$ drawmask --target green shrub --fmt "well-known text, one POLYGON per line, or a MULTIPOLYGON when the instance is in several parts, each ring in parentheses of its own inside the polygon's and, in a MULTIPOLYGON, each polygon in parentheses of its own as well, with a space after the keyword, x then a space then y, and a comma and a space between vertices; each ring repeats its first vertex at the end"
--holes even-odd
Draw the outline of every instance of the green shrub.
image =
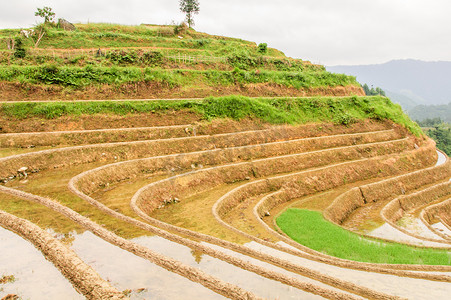
POLYGON ((263 59, 261 58, 252 57, 241 53, 237 54, 234 54, 227 57, 227 63, 232 66, 240 69, 247 70, 261 66, 263 63, 263 59))
POLYGON ((258 48, 258 52, 262 54, 268 53, 267 52, 267 43, 260 43, 257 48, 258 48))
POLYGON ((189 27, 188 26, 185 22, 183 22, 178 25, 174 27, 174 34, 179 35, 186 33, 186 31, 187 31, 189 27))
POLYGON ((345 125, 347 126, 356 122, 357 120, 352 116, 346 113, 338 113, 334 118, 334 122, 340 124, 345 125))
POLYGON ((160 52, 156 51, 147 51, 149 52, 144 52, 141 58, 141 61, 146 64, 151 65, 160 65, 163 61, 163 56, 160 52))
POLYGON ((14 57, 24 59, 26 55, 26 51, 23 45, 23 42, 21 38, 20 37, 16 37, 14 43, 15 41, 14 48, 14 57))
POLYGON ((109 59, 114 62, 120 64, 131 64, 137 61, 138 60, 138 56, 135 51, 114 50, 107 53, 106 58, 109 59))
POLYGON ((211 40, 207 39, 197 39, 199 40, 194 40, 194 47, 199 48, 203 47, 211 43, 211 40))

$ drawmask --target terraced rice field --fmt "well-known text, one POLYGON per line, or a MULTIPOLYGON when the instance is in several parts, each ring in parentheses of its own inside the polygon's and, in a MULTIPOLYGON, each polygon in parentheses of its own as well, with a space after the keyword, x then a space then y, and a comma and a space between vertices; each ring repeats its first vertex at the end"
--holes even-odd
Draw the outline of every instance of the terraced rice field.
POLYGON ((249 299, 265 298, 270 299, 396 299, 448 299, 451 292, 451 243, 450 196, 451 161, 441 153, 439 159, 434 143, 428 139, 416 137, 392 122, 368 120, 346 126, 326 123, 276 126, 250 121, 239 123, 227 120, 211 122, 182 122, 175 120, 172 125, 135 128, 104 128, 34 133, 24 132, 0 134, 0 179, 0 226, 0 275, 15 275, 15 281, 0 284, 0 295, 16 294, 25 299, 69 298, 118 299, 214 299, 218 298, 249 299), (276 224, 289 208, 318 211, 329 222, 355 233, 362 239, 372 239, 373 243, 401 243, 406 247, 418 247, 449 258, 443 263, 426 265, 414 261, 401 264, 355 260, 331 256, 326 249, 309 248, 290 239, 276 224))

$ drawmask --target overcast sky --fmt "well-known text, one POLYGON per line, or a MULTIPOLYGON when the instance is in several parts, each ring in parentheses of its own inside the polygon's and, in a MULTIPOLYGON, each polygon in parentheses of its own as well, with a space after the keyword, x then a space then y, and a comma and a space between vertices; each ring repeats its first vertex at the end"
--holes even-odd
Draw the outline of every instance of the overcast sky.
MULTIPOLYGON (((429 61, 444 60, 451 61, 451 0, 445 0, 272 0, 200 0, 200 14, 195 16, 195 29, 207 33, 241 38, 259 43, 266 42, 269 47, 277 48, 289 56, 327 65, 383 63, 393 59, 411 58, 429 61)), ((72 22, 102 22, 126 24, 139 24, 143 23, 164 24, 179 23, 185 16, 179 12, 178 0, 6 0, 1 0, 0 21, 0 28, 12 28, 31 27, 41 20, 33 15, 37 7, 50 6, 59 18, 64 18, 72 22)))

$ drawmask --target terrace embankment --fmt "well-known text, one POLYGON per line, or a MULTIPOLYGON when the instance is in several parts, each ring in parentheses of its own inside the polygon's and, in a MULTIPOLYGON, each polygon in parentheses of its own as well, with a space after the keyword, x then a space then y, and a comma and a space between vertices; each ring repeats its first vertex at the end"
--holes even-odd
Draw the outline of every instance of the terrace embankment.
MULTIPOLYGON (((52 168, 58 168, 96 161, 126 160, 155 155, 165 155, 175 153, 184 153, 192 151, 212 150, 218 148, 251 144, 256 144, 280 140, 297 138, 307 136, 324 135, 334 129, 333 124, 323 126, 311 125, 295 127, 279 127, 263 130, 256 130, 218 135, 204 135, 192 136, 194 128, 190 126, 184 126, 185 137, 154 140, 147 140, 132 142, 123 142, 78 146, 46 150, 12 156, 0 160, 1 169, 0 178, 5 178, 17 175, 17 170, 23 167, 27 167, 29 172, 52 168)), ((357 124, 348 128, 337 128, 336 132, 358 132, 362 130, 357 124)), ((374 124, 375 128, 382 128, 383 124, 374 124)))
MULTIPOLYGON (((271 158, 267 159, 254 160, 248 163, 239 163, 209 168, 190 172, 190 173, 179 175, 151 185, 146 190, 142 189, 138 201, 140 206, 149 212, 156 208, 167 199, 188 197, 196 193, 207 190, 224 183, 230 183, 238 181, 245 181, 253 178, 264 177, 274 174, 291 172, 323 165, 327 162, 313 156, 311 160, 305 160, 306 156, 296 154, 271 158)), ((339 162, 348 159, 347 154, 340 158, 337 153, 342 153, 342 148, 335 152, 335 160, 339 162)), ((269 179, 270 183, 264 184, 269 187, 273 182, 277 185, 282 183, 286 184, 286 178, 277 181, 269 179)), ((260 190, 261 187, 255 187, 255 191, 260 190)), ((315 153, 320 158, 322 153, 315 153)), ((258 184, 251 183, 252 188, 258 184)), ((344 182, 340 176, 339 182, 344 182)), ((325 156, 326 160, 332 158, 325 156)), ((344 167, 338 165, 336 168, 344 167)), ((405 145, 400 146, 405 149, 405 145)), ((351 165, 352 161, 347 164, 351 165)), ((330 171, 334 171, 332 167, 330 171)), ((388 171, 388 168, 383 171, 388 171)), ((362 174, 361 176, 367 176, 362 174)), ((358 165, 358 163, 353 164, 358 165)))
MULTIPOLYGON (((23 147, 61 147, 6 157, 0 160, 2 176, 6 182, 5 192, 12 193, 48 206, 94 232, 107 241, 228 297, 255 297, 251 293, 222 281, 130 242, 123 238, 125 226, 135 228, 140 233, 147 231, 239 268, 308 292, 330 298, 349 298, 355 295, 373 298, 391 298, 390 291, 386 294, 373 290, 367 286, 345 281, 268 254, 261 253, 239 243, 248 242, 250 238, 233 240, 240 232, 224 225, 221 219, 249 199, 253 201, 264 200, 256 212, 259 218, 273 207, 283 205, 294 198, 340 187, 346 184, 398 175, 429 167, 434 161, 434 146, 429 140, 412 135, 404 128, 389 121, 362 120, 354 119, 347 125, 345 117, 334 123, 324 122, 299 125, 273 125, 254 119, 248 119, 242 123, 236 121, 194 122, 176 122, 157 127, 77 130, 46 132, 35 135, 31 133, 9 133, 1 136, 3 145, 9 151, 23 147), (248 262, 222 249, 216 250, 204 241, 273 265, 291 272, 286 274, 248 262), (123 208, 131 198, 115 196, 116 186, 122 186, 128 195, 133 195, 133 189, 139 189, 131 199, 133 210, 123 208), (105 191, 112 197, 107 206, 94 199, 105 191), (42 184, 46 178, 58 180, 58 187, 50 189, 42 184), (295 279, 291 273, 309 277, 314 283, 306 283, 301 279, 295 279), (210 214, 215 202, 220 203, 216 206, 218 214, 210 214), (282 197, 270 195, 277 190, 282 197), (190 212, 193 202, 198 209, 190 212), (138 215, 148 223, 137 220, 138 215), (67 183, 74 196, 67 190, 67 183), (93 220, 105 226, 98 226, 93 220), (151 219, 160 216, 160 220, 151 219), (185 228, 178 228, 182 223, 185 228)), ((402 272, 386 265, 378 266, 366 264, 366 270, 418 278, 448 281, 446 275, 407 272, 425 268, 401 266, 402 272)), ((334 258, 306 251, 292 250, 271 245, 279 250, 310 259, 333 264, 334 258)), ((337 260, 341 267, 353 267, 350 263, 337 260)), ((210 100, 195 105, 206 106, 215 102, 210 100)), ((302 103, 297 101, 286 103, 289 107, 302 103)), ((328 101, 327 107, 335 106, 334 101, 328 101)), ((320 102, 314 102, 313 107, 322 106, 320 102)))
POLYGON ((431 225, 435 223, 440 222, 449 230, 451 230, 451 199, 448 199, 443 202, 426 207, 425 209, 421 211, 420 216, 421 219, 425 224, 437 234, 443 238, 449 240, 449 235, 444 235, 440 232, 432 228, 431 225))
POLYGON ((425 185, 446 179, 451 175, 450 164, 448 160, 445 164, 428 168, 405 174, 392 178, 354 188, 340 196, 325 210, 324 214, 327 219, 338 224, 342 224, 354 214, 355 215, 357 209, 366 205, 370 205, 376 202, 389 199, 395 195, 401 195, 419 188, 425 185))
POLYGON ((405 233, 421 239, 444 243, 446 242, 441 238, 426 237, 426 236, 417 234, 407 229, 402 226, 398 225, 399 222, 406 214, 413 213, 414 217, 418 217, 419 212, 421 212, 421 209, 441 199, 447 199, 451 193, 451 183, 447 180, 444 182, 408 195, 401 196, 389 202, 381 211, 381 215, 386 222, 401 231, 405 233), (413 212, 418 209, 417 213, 413 212))
POLYGON ((50 100, 59 101, 84 100, 109 99, 163 99, 196 98, 203 97, 235 95, 238 94, 250 97, 298 97, 321 96, 334 96, 334 97, 355 95, 364 96, 364 93, 361 87, 353 85, 332 87, 315 87, 302 89, 273 83, 262 83, 241 85, 223 86, 212 85, 199 87, 195 89, 186 89, 182 87, 172 87, 166 84, 147 82, 144 81, 127 84, 119 85, 101 85, 94 87, 85 87, 81 89, 68 90, 63 87, 33 85, 25 83, 20 83, 0 82, 0 93, 4 99, 12 101, 22 101, 27 100, 40 101, 38 100, 46 101, 50 100))

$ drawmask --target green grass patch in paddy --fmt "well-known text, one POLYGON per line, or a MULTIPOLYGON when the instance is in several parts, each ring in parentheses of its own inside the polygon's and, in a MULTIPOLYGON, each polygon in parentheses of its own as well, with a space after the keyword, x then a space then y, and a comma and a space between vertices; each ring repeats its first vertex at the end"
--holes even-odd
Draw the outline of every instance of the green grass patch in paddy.
POLYGON ((445 265, 451 265, 451 252, 444 250, 417 247, 394 243, 384 242, 379 240, 362 237, 328 221, 323 218, 320 212, 314 211, 297 209, 291 208, 282 213, 276 220, 278 227, 294 240, 299 243, 317 251, 333 256, 356 261, 377 263, 406 264, 445 265))

